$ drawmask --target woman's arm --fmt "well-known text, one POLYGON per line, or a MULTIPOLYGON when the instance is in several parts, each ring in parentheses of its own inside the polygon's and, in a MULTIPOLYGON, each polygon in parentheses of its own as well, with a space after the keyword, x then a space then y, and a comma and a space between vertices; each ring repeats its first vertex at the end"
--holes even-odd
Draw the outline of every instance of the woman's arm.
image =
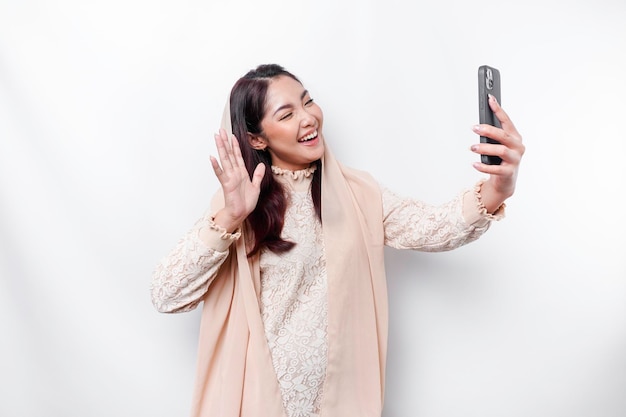
POLYGON ((500 122, 502 128, 484 124, 474 126, 473 130, 478 134, 497 140, 500 144, 479 143, 472 146, 471 150, 476 153, 498 156, 502 159, 501 165, 488 165, 478 162, 474 164, 475 169, 483 173, 489 174, 489 178, 478 183, 475 187, 448 203, 441 206, 431 206, 415 200, 403 199, 386 190, 383 191, 383 199, 385 234, 386 244, 393 247, 429 251, 441 251, 453 249, 476 239, 488 229, 491 221, 504 217, 504 201, 514 193, 520 163, 525 150, 521 136, 508 116, 500 106, 495 97, 490 96, 489 105, 500 122))
POLYGON ((430 252, 436 252, 452 250, 477 239, 488 230, 491 221, 498 220, 504 216, 503 207, 494 214, 489 214, 481 202, 480 189, 483 182, 479 182, 472 190, 467 190, 448 203, 436 206, 427 204, 415 199, 403 198, 384 188, 382 189, 384 221, 385 245, 399 249, 409 249, 430 252))
POLYGON ((169 254, 158 263, 152 277, 151 292, 152 303, 159 312, 166 313, 186 312, 195 309, 202 299, 221 266, 227 258, 229 245, 241 235, 227 233, 226 230, 215 224, 209 216, 205 216, 181 239, 169 254))

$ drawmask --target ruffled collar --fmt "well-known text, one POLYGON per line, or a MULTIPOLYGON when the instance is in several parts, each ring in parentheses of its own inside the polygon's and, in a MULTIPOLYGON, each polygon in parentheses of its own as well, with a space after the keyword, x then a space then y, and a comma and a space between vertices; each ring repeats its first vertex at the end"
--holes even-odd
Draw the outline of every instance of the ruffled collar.
POLYGON ((271 169, 276 179, 292 190, 298 192, 306 192, 309 190, 313 174, 317 169, 317 165, 313 165, 309 167, 301 170, 292 171, 280 168, 275 166, 271 166, 271 169))
POLYGON ((317 165, 312 165, 304 169, 295 171, 288 170, 277 167, 272 165, 271 168, 272 172, 276 175, 285 176, 290 178, 294 180, 297 180, 310 177, 317 169, 317 165))

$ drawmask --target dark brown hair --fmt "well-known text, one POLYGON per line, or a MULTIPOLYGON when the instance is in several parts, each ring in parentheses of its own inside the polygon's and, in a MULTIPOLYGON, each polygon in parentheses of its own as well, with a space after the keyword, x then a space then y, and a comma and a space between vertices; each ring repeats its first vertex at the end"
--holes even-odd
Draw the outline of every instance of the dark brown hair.
MULTIPOLYGON (((242 155, 248 172, 251 177, 257 165, 262 162, 266 167, 266 172, 261 184, 260 196, 255 208, 245 221, 246 230, 253 232, 253 244, 248 256, 252 256, 265 246, 274 253, 283 253, 288 251, 296 244, 281 238, 287 204, 287 199, 284 188, 273 176, 270 169, 272 164, 270 152, 253 149, 248 140, 248 133, 255 134, 262 134, 261 121, 265 115, 267 90, 271 79, 280 76, 286 76, 300 82, 298 78, 279 65, 273 64, 265 64, 251 70, 236 82, 231 91, 230 98, 230 111, 233 134, 239 139, 242 155)), ((313 175, 311 194, 317 216, 321 220, 321 161, 317 160, 317 169, 313 175)))

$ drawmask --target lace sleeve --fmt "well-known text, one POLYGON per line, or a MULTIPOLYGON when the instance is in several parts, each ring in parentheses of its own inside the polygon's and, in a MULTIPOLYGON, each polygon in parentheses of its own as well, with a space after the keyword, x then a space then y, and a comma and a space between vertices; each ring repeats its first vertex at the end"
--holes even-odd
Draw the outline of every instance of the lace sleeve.
POLYGON ((177 244, 169 254, 158 263, 152 276, 151 291, 152 303, 159 312, 166 313, 174 313, 190 311, 197 307, 219 269, 227 257, 229 244, 238 238, 239 234, 230 234, 218 226, 209 218, 202 218, 177 244), (199 238, 200 233, 213 239, 216 244, 212 247, 199 238))
POLYGON ((437 206, 429 205, 417 200, 400 197, 387 189, 382 187, 384 217, 385 245, 399 249, 410 249, 431 252, 437 252, 451 250, 473 241, 477 239, 488 230, 492 220, 497 220, 504 216, 503 208, 498 211, 497 215, 491 215, 482 210, 478 192, 479 185, 473 190, 467 190, 448 203, 437 206))

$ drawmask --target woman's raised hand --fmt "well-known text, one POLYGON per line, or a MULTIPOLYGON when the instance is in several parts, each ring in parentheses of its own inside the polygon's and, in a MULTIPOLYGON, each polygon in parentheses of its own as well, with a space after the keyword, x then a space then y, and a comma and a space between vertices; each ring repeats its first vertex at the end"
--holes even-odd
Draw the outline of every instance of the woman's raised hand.
POLYGON ((493 212, 509 197, 513 195, 515 189, 520 162, 525 151, 525 147, 522 142, 522 138, 513 123, 494 97, 490 95, 489 104, 495 115, 501 123, 502 129, 485 124, 474 126, 474 133, 497 140, 501 144, 491 144, 483 143, 472 145, 471 150, 476 153, 498 156, 502 159, 501 165, 488 165, 477 162, 473 166, 479 171, 490 175, 489 179, 484 183, 481 189, 482 201, 489 212, 493 212))
POLYGON ((222 187, 225 204, 223 209, 216 213, 214 221, 218 225, 231 232, 238 228, 256 206, 260 192, 260 185, 265 173, 265 165, 261 163, 256 167, 251 180, 244 164, 238 140, 232 135, 232 146, 229 142, 227 133, 224 129, 220 129, 219 133, 214 135, 220 162, 212 155, 210 158, 213 169, 222 187))

